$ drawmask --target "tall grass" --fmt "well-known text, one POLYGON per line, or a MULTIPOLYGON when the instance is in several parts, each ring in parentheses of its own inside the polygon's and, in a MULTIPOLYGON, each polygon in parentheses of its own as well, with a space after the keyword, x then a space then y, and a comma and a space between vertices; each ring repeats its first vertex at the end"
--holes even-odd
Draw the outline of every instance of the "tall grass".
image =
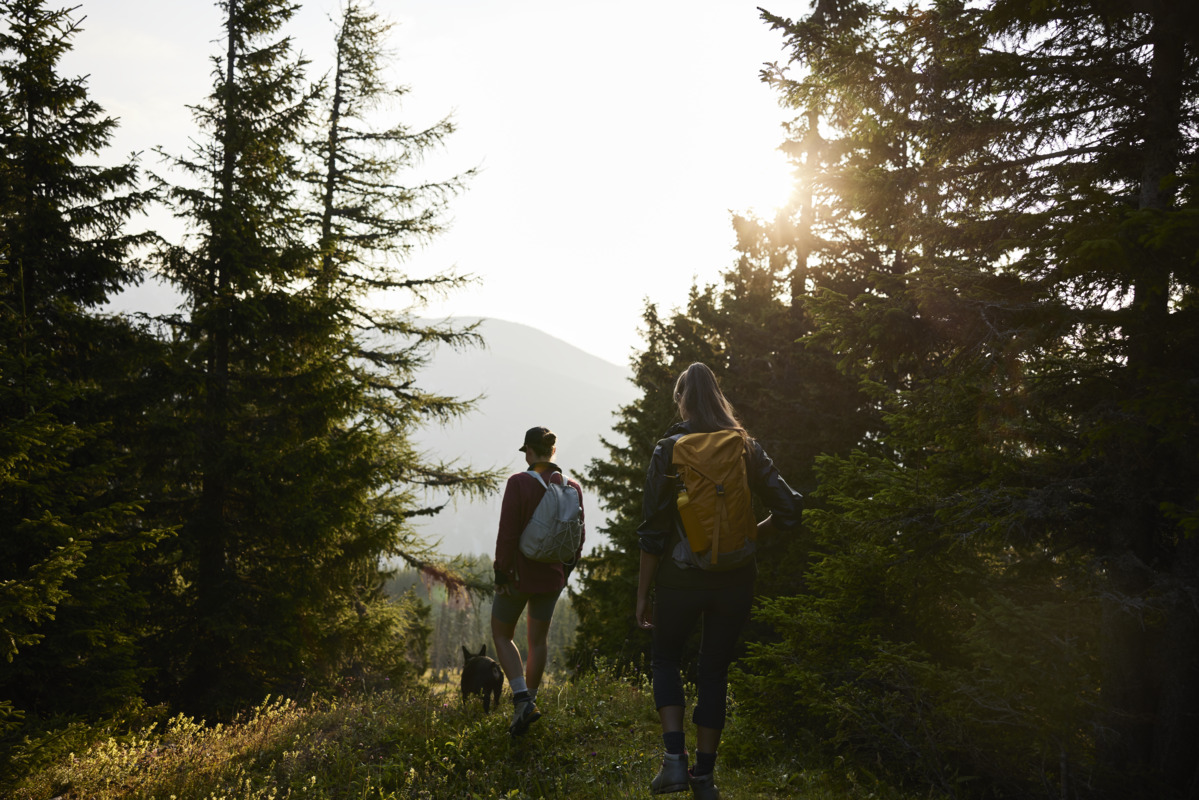
MULTIPOLYGON (((141 798, 164 800, 388 800, 404 798, 572 798, 606 800, 649 797, 648 784, 660 765, 660 736, 652 699, 644 680, 623 678, 604 670, 573 681, 559 680, 543 686, 537 701, 544 715, 522 738, 507 735, 511 707, 506 698, 487 715, 476 697, 464 707, 453 685, 426 683, 406 692, 354 693, 301 705, 285 699, 270 699, 229 725, 206 725, 182 716, 122 732, 94 729, 91 743, 64 754, 17 785, 16 800, 121 800, 141 798)), ((795 754, 780 756, 780 746, 749 720, 736 717, 735 703, 718 764, 717 782, 726 798, 899 798, 897 793, 828 771, 803 771, 795 754)))

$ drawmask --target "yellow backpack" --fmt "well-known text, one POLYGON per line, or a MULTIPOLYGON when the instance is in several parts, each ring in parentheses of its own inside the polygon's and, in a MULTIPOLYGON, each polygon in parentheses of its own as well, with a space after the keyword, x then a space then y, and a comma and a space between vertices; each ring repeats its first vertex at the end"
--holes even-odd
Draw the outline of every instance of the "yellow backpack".
POLYGON ((747 455, 744 439, 737 431, 683 434, 674 442, 672 456, 678 492, 677 503, 686 538, 676 545, 673 556, 680 565, 715 571, 730 570, 744 565, 753 559, 756 548, 757 525, 752 510, 752 500, 748 484, 746 463, 747 455))

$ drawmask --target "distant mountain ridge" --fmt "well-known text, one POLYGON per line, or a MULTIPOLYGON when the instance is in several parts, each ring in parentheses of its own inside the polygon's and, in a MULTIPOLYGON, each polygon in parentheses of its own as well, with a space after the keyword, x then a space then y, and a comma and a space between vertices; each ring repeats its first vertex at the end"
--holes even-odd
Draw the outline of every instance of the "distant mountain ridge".
MULTIPOLYGON (((446 426, 421 429, 414 437, 418 446, 436 457, 484 468, 495 468, 510 473, 526 468, 519 450, 526 428, 543 424, 558 434, 557 464, 583 484, 588 534, 587 550, 596 542, 603 517, 594 493, 588 491, 583 472, 591 460, 606 456, 600 437, 611 438, 615 412, 635 399, 638 393, 629 369, 611 363, 530 326, 497 319, 456 318, 450 321, 466 325, 479 320, 485 347, 458 351, 442 346, 417 377, 423 389, 465 399, 478 397, 476 410, 463 419, 446 426)), ((498 493, 483 500, 457 502, 435 517, 418 522, 420 530, 428 537, 441 540, 444 553, 493 553, 501 497, 498 493)))

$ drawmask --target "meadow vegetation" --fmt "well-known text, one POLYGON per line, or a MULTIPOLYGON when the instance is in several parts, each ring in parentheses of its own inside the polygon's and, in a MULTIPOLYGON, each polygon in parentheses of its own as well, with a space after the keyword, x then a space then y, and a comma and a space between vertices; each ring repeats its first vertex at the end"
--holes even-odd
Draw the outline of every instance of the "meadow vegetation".
MULTIPOLYGON (((15 800, 184 800, 319 800, 415 798, 617 798, 649 796, 648 784, 660 764, 660 739, 647 680, 603 668, 576 680, 558 678, 545 685, 538 699, 546 715, 525 737, 514 739, 507 734, 507 694, 499 712, 484 713, 477 699, 463 706, 454 684, 424 681, 407 690, 370 692, 350 687, 341 695, 300 703, 280 698, 270 699, 229 724, 207 725, 185 716, 157 718, 153 709, 126 723, 74 728, 57 742, 55 757, 16 786, 15 800)), ((872 782, 869 775, 811 769, 798 752, 782 752, 770 735, 751 719, 738 715, 735 701, 717 775, 726 796, 741 798, 803 797, 816 799, 899 798, 900 794, 872 782)))

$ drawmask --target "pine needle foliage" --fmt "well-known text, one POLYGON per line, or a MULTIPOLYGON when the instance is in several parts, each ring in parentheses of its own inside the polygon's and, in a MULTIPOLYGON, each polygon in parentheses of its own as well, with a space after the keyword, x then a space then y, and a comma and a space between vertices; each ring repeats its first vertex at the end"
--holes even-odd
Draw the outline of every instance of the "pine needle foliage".
POLYGON ((164 272, 188 297, 187 313, 175 320, 175 413, 162 432, 179 446, 160 509, 180 530, 178 545, 160 561, 158 590, 169 598, 156 648, 161 697, 198 713, 226 715, 269 692, 328 689, 350 676, 409 680, 423 662, 423 621, 388 600, 383 591, 390 564, 400 559, 453 583, 465 580, 410 525, 413 517, 438 511, 422 501, 425 486, 479 493, 490 489, 494 475, 428 459, 409 440, 415 425, 451 419, 469 410, 470 404, 420 390, 415 377, 435 342, 464 347, 479 341, 474 331, 418 324, 410 315, 380 308, 462 283, 451 275, 412 280, 400 271, 399 258, 440 229, 442 212, 462 180, 407 191, 398 183, 401 174, 450 132, 449 123, 415 136, 399 126, 372 133, 366 121, 393 94, 379 82, 386 26, 360 4, 347 4, 338 25, 332 91, 307 83, 305 63, 283 32, 295 10, 293 3, 225 1, 225 53, 213 59, 213 94, 194 110, 203 136, 191 154, 169 160, 186 180, 167 189, 168 199, 193 228, 188 241, 161 253, 164 272))
MULTIPOLYGON (((738 218, 741 256, 720 285, 692 288, 687 306, 664 318, 652 303, 644 313, 646 348, 633 362, 634 380, 643 396, 621 410, 614 430, 625 442, 606 442, 609 456, 590 465, 589 478, 612 513, 606 543, 595 549, 581 566, 582 588, 573 599, 581 620, 572 659, 583 666, 598 656, 611 662, 646 667, 649 657, 649 636, 634 625, 633 613, 640 549, 636 531, 641 521, 645 474, 656 443, 678 418, 672 390, 679 374, 694 360, 710 365, 749 433, 759 439, 788 481, 805 493, 814 486, 812 463, 817 453, 844 451, 862 439, 874 413, 852 382, 839 374, 829 353, 820 346, 799 344, 808 320, 793 312, 789 297, 790 263, 785 254, 792 237, 770 239, 761 220, 738 218)), ((801 532, 762 541, 758 589, 765 594, 794 591, 801 582, 807 552, 801 532)), ((753 630, 750 638, 769 633, 753 630)))
POLYGON ((126 394, 149 338, 125 322, 97 315, 97 306, 141 276, 133 251, 151 237, 125 232, 126 223, 146 205, 148 194, 138 190, 136 161, 106 167, 95 163, 117 125, 88 95, 85 79, 62 76, 59 63, 80 30, 74 10, 49 8, 42 0, 13 0, 0 3, 0 643, 0 771, 5 773, 13 729, 63 715, 111 713, 139 692, 146 676, 138 657, 147 599, 135 586, 143 554, 164 535, 140 517, 140 496, 125 478, 133 449, 118 435, 139 413, 126 394))
POLYGON ((795 693, 755 707, 793 735, 823 741, 831 755, 849 756, 948 795, 1183 796, 1193 784, 1194 693, 1179 688, 1195 676, 1194 607, 1177 599, 1192 594, 1197 575, 1189 520, 1195 506, 1193 386, 1192 320, 1197 67, 1193 9, 1183 2, 1136 6, 937 2, 901 8, 879 3, 820 3, 802 20, 765 15, 786 38, 792 62, 766 74, 797 114, 791 149, 807 158, 806 192, 813 202, 808 281, 828 287, 809 302, 813 339, 825 343, 875 400, 883 420, 876 447, 820 461, 822 509, 809 516, 815 544, 805 592, 763 603, 759 615, 782 635, 777 643, 755 645, 743 679, 758 691, 789 684, 795 693))

